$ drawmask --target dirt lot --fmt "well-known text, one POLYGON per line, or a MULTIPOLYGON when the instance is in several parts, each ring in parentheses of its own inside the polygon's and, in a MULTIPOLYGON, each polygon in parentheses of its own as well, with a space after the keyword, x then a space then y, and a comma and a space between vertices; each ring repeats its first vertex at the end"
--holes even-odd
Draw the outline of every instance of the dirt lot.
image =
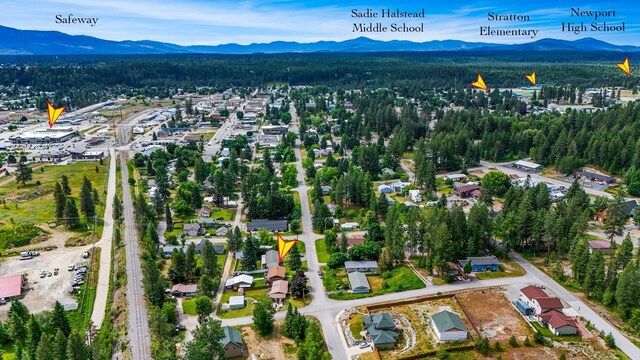
POLYGON ((280 328, 282 325, 282 321, 278 321, 276 324, 276 328, 274 331, 274 335, 268 338, 264 338, 259 335, 249 326, 245 326, 240 329, 244 343, 246 344, 249 356, 256 354, 260 360, 292 360, 297 359, 294 341, 280 334, 280 328))
POLYGON ((408 305, 394 306, 388 308, 376 310, 379 312, 388 312, 392 314, 402 314, 409 320, 411 327, 416 334, 416 344, 403 352, 407 339, 412 336, 405 330, 394 350, 381 352, 381 357, 386 360, 389 359, 395 359, 413 355, 421 354, 429 351, 436 350, 440 347, 444 347, 461 345, 461 342, 451 343, 439 343, 431 324, 430 316, 443 310, 448 310, 460 315, 463 322, 467 327, 472 338, 477 336, 478 334, 474 332, 469 319, 467 319, 459 305, 453 298, 443 298, 445 299, 431 300, 408 305))
MULTIPOLYGON (((72 296, 66 293, 71 288, 70 283, 76 274, 67 270, 69 264, 82 262, 82 253, 90 249, 91 245, 69 248, 63 248, 64 242, 73 234, 66 232, 46 229, 51 232, 50 239, 37 245, 37 247, 56 246, 56 249, 45 252, 41 252, 40 256, 27 260, 20 260, 19 256, 10 257, 4 260, 0 266, 0 276, 5 276, 17 274, 27 274, 29 289, 21 300, 31 312, 38 312, 52 308, 57 300, 64 305, 77 302, 72 296), (60 268, 59 274, 55 276, 40 278, 39 273, 43 271, 53 272, 54 268, 60 268)), ((9 306, 0 306, 0 320, 6 320, 9 306)), ((34 245, 15 250, 26 250, 34 245)))
POLYGON ((486 337, 492 342, 499 341, 505 344, 513 334, 520 343, 528 336, 533 340, 533 331, 510 303, 502 289, 494 288, 496 289, 467 291, 457 293, 456 295, 460 303, 465 309, 469 315, 470 320, 476 327, 481 334, 486 337))

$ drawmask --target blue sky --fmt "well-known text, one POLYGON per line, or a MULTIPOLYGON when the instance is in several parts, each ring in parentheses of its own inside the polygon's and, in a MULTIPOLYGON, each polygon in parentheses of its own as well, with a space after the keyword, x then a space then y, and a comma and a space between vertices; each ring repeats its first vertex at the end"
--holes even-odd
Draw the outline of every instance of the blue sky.
MULTIPOLYGON (((395 39, 421 41, 452 39, 501 43, 519 43, 533 41, 527 37, 488 37, 479 35, 479 26, 508 29, 540 29, 535 40, 551 37, 571 40, 589 36, 616 44, 640 45, 640 5, 635 1, 572 1, 552 0, 521 1, 505 0, 483 1, 398 1, 394 2, 374 0, 366 1, 314 1, 268 0, 264 1, 194 0, 17 0, 4 3, 1 25, 22 29, 43 30, 55 30, 76 35, 87 35, 113 40, 154 40, 186 45, 196 44, 211 45, 226 43, 247 44, 280 40, 306 42, 325 40, 344 40, 362 36, 383 40, 395 39), (425 8, 424 33, 390 33, 364 34, 351 32, 353 21, 392 23, 387 19, 351 19, 351 9, 364 11, 368 8, 378 11, 382 8, 399 8, 404 11, 418 11, 425 8), (616 18, 597 20, 615 23, 625 22, 626 31, 622 33, 602 33, 588 32, 578 35, 560 32, 562 21, 584 22, 588 24, 595 20, 591 18, 571 18, 571 7, 579 7, 583 10, 616 10, 616 18), (499 23, 486 21, 489 10, 501 14, 522 14, 531 16, 531 22, 511 23, 499 23), (55 24, 55 16, 59 14, 65 16, 72 14, 76 17, 99 17, 95 27, 84 24, 55 24)), ((409 21, 410 26, 421 21, 409 21)))

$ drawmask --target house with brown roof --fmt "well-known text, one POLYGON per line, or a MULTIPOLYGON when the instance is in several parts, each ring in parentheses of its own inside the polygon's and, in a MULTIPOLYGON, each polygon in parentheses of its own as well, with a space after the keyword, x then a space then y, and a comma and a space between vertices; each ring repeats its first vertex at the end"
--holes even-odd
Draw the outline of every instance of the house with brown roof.
POLYGON ((541 298, 536 298, 532 300, 532 306, 531 306, 536 314, 540 314, 550 310, 556 310, 561 311, 564 307, 560 299, 556 297, 539 297, 541 298))
POLYGON ((274 283, 275 281, 284 280, 286 279, 286 270, 284 267, 280 266, 276 266, 269 268, 266 274, 266 279, 267 283, 274 283))
POLYGON ((468 185, 462 185, 455 188, 454 191, 455 195, 461 198, 478 197, 480 194, 480 186, 476 184, 472 184, 468 185))
POLYGON ((538 319, 541 324, 548 327, 554 335, 574 335, 578 333, 578 328, 575 321, 571 318, 566 315, 562 312, 557 310, 550 310, 545 312, 538 315, 538 319))
POLYGON ((541 288, 533 285, 529 285, 528 287, 522 288, 520 293, 519 300, 523 301, 528 306, 533 308, 533 300, 537 298, 544 298, 550 296, 541 288))
POLYGON ((593 241, 589 241, 589 253, 592 254, 596 251, 600 251, 604 254, 608 254, 611 250, 611 244, 609 241, 603 240, 591 240, 593 241))
POLYGON ((180 297, 193 297, 196 295, 197 291, 197 284, 177 284, 172 287, 170 292, 173 296, 180 297))
MULTIPOLYGON (((348 246, 350 246, 358 244, 364 244, 365 240, 365 239, 364 235, 353 235, 347 237, 347 242, 348 246)), ((338 236, 336 240, 336 246, 340 246, 342 241, 342 237, 338 236)))
POLYGON ((196 212, 199 217, 201 217, 205 218, 210 216, 212 211, 209 207, 205 206, 201 207, 203 208, 197 209, 197 211, 196 212))
POLYGON ((284 302, 285 297, 286 298, 288 291, 288 282, 285 280, 276 280, 278 281, 274 281, 272 285, 271 290, 268 295, 272 300, 280 302, 284 302))

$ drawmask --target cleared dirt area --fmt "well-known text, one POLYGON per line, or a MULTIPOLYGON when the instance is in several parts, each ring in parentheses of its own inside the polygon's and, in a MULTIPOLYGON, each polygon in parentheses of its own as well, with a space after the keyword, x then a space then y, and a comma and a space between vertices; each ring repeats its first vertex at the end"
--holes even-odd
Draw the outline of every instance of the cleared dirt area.
POLYGON ((277 321, 273 336, 267 338, 262 337, 255 332, 251 326, 245 326, 240 329, 243 340, 247 347, 248 353, 250 356, 254 354, 261 360, 292 360, 297 359, 295 348, 296 345, 294 341, 280 334, 280 328, 282 325, 282 321, 277 321))
MULTIPOLYGON (((23 248, 16 248, 16 250, 24 250, 35 247, 51 246, 56 248, 50 251, 41 252, 40 256, 27 260, 20 260, 19 256, 10 257, 3 261, 0 267, 0 276, 5 276, 19 274, 27 274, 29 291, 28 289, 21 300, 32 313, 52 309, 57 300, 64 305, 77 302, 67 291, 71 289, 70 284, 76 273, 67 270, 68 264, 78 264, 82 262, 82 253, 91 249, 91 245, 69 248, 63 248, 64 241, 72 234, 64 231, 46 229, 51 232, 49 239, 34 246, 27 246, 23 248), (40 271, 54 272, 54 268, 59 268, 59 274, 40 278, 40 271)), ((0 306, 0 320, 6 320, 9 306, 0 306)))
POLYGON ((499 341, 505 344, 511 336, 515 336, 518 342, 522 342, 528 336, 533 341, 533 331, 512 305, 505 295, 504 290, 500 288, 468 291, 456 293, 457 299, 467 312, 470 320, 476 327, 481 334, 492 342, 499 341))

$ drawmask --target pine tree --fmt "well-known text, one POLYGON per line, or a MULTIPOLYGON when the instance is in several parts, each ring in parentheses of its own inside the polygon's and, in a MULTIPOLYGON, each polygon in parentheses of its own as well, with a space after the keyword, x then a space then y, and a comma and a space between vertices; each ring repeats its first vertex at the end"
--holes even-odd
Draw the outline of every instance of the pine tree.
POLYGON ((27 182, 32 180, 32 175, 33 171, 25 162, 21 161, 19 162, 18 162, 16 171, 14 172, 16 179, 16 181, 24 186, 27 182))
POLYGON ((323 349, 324 343, 323 338, 318 324, 314 322, 309 322, 306 330, 304 342, 299 346, 297 355, 299 360, 327 360, 331 359, 331 355, 323 349))
POLYGON ((633 257, 633 244, 629 233, 627 233, 620 246, 615 252, 614 261, 614 265, 616 269, 624 269, 631 261, 633 257))
POLYGON ((195 249, 195 243, 191 242, 187 247, 187 249, 185 259, 185 275, 186 277, 190 277, 194 275, 195 274, 196 266, 195 249))
POLYGON ((164 282, 162 276, 154 259, 149 257, 143 259, 142 265, 143 279, 143 286, 147 300, 152 304, 161 307, 165 299, 164 288, 164 282))
POLYGON ((600 299, 604 291, 605 269, 605 260, 601 251, 596 251, 590 256, 587 268, 587 273, 583 282, 583 289, 587 296, 592 296, 597 299, 600 299))
POLYGON ((65 208, 67 200, 66 196, 62 189, 61 185, 57 182, 56 183, 54 191, 54 198, 56 205, 56 217, 58 221, 62 220, 64 217, 65 208))
POLYGON ((262 336, 266 336, 271 334, 274 328, 274 317, 275 311, 271 305, 271 302, 267 300, 261 300, 254 306, 253 313, 253 326, 256 331, 262 336))
POLYGON ((589 261, 589 246, 587 240, 583 238, 580 238, 572 250, 570 257, 572 264, 572 271, 573 277, 576 282, 580 284, 583 282, 586 275, 586 272, 589 261))
POLYGON ((220 356, 222 349, 221 341, 224 337, 223 329, 219 320, 210 319, 198 325, 193 332, 193 340, 189 342, 185 345, 185 353, 183 357, 184 360, 189 360, 214 359, 220 356))
POLYGON ((300 269, 302 265, 301 259, 301 255, 298 248, 297 243, 292 247, 292 248, 289 253, 289 257, 288 262, 289 268, 294 271, 300 269))
POLYGON ((165 217, 166 227, 167 231, 173 231, 174 227, 172 217, 171 211, 168 203, 165 206, 165 217))
POLYGON ((32 314, 29 319, 27 323, 27 338, 26 340, 27 350, 31 357, 31 358, 36 359, 36 355, 37 347, 40 341, 43 332, 41 327, 36 317, 32 314))
POLYGON ((83 338, 77 331, 73 331, 68 338, 67 345, 67 360, 89 360, 88 350, 83 338))
POLYGON ((67 176, 66 175, 62 175, 61 178, 62 189, 63 189, 65 195, 70 196, 71 194, 71 189, 69 185, 69 180, 67 176))
POLYGON ((208 241, 204 241, 201 252, 202 266, 202 270, 203 276, 213 277, 217 275, 218 273, 217 255, 212 244, 208 241))
POLYGON ((51 351, 54 345, 53 340, 51 335, 44 333, 41 337, 36 350, 35 355, 35 359, 42 360, 56 360, 55 355, 56 355, 54 351, 51 351))
POLYGON ((98 205, 100 202, 100 198, 98 192, 96 188, 94 188, 93 191, 93 198, 94 204, 98 205))
POLYGON ((172 281, 177 282, 181 282, 184 278, 186 274, 186 261, 184 253, 180 250, 174 248, 171 258, 171 264, 169 270, 169 277, 172 281))
POLYGON ((615 296, 618 312, 625 318, 629 317, 631 309, 638 305, 639 301, 637 295, 640 291, 640 272, 638 268, 638 262, 636 259, 633 263, 628 265, 620 275, 616 289, 615 296))
POLYGON ((257 240, 251 236, 248 236, 244 244, 244 247, 242 263, 242 269, 245 271, 251 271, 257 268, 256 264, 258 260, 258 245, 257 240))
POLYGON ((53 346, 53 350, 55 355, 54 360, 66 360, 67 356, 67 338, 62 330, 58 329, 56 333, 53 346))
POLYGON ((65 212, 64 217, 68 228, 73 228, 77 227, 80 223, 80 216, 76 204, 75 199, 69 198, 65 207, 65 212))
POLYGON ((93 198, 93 191, 91 183, 87 177, 85 176, 83 180, 82 186, 80 194, 80 209, 85 215, 87 219, 94 217, 96 213, 95 210, 95 204, 93 198))
POLYGON ((64 308, 60 302, 56 301, 52 315, 51 322, 53 326, 57 329, 61 330, 66 337, 71 332, 71 328, 65 312, 64 308))
POLYGON ((115 222, 119 224, 122 222, 123 216, 123 206, 122 202, 117 195, 118 194, 115 194, 113 200, 113 208, 112 217, 115 222))
POLYGON ((343 231, 341 234, 340 250, 341 252, 346 254, 347 252, 348 244, 348 240, 345 232, 343 231))

